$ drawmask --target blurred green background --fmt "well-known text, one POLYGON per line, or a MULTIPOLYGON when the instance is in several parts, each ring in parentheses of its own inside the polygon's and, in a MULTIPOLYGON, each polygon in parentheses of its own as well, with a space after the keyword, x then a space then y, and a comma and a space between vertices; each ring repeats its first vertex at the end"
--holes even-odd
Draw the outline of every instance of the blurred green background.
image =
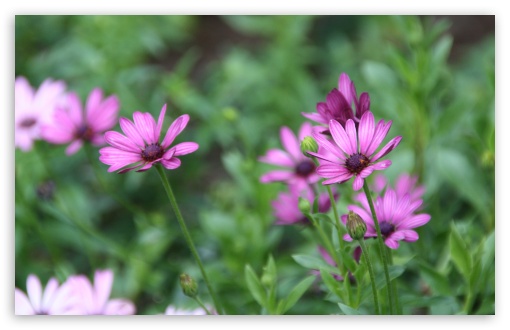
MULTIPOLYGON (((207 270, 228 314, 258 314, 261 310, 245 286, 244 267, 248 263, 260 274, 270 253, 276 261, 281 292, 285 292, 308 273, 290 257, 296 253, 317 255, 316 245, 305 238, 298 227, 275 227, 270 202, 284 187, 278 184, 261 185, 257 178, 272 167, 256 160, 270 148, 280 148, 279 130, 284 124, 296 131, 305 120, 300 112, 315 112, 315 107, 337 83, 340 73, 346 72, 355 83, 358 92, 369 91, 374 117, 394 121, 388 137, 403 135, 402 144, 388 156, 394 164, 384 173, 393 180, 402 172, 414 173, 426 187, 424 212, 431 214, 433 220, 417 230, 421 238, 415 243, 402 245, 395 254, 397 260, 406 260, 406 270, 400 279, 400 290, 405 314, 494 313, 495 297, 494 263, 495 191, 495 57, 494 16, 453 16, 449 17, 413 16, 15 16, 15 75, 25 77, 37 88, 47 77, 63 80, 84 99, 94 87, 101 87, 107 95, 116 94, 121 102, 120 116, 129 118, 136 109, 157 116, 164 102, 168 104, 165 128, 181 113, 192 116, 189 125, 176 141, 198 141, 199 151, 182 157, 182 167, 167 174, 207 270), (458 256, 450 243, 452 232, 458 233, 467 255, 458 256), (481 264, 477 277, 464 273, 463 259, 470 265, 481 264)), ((27 274, 36 273, 44 283, 53 275, 63 280, 70 274, 82 273, 90 276, 96 268, 112 268, 115 272, 113 296, 133 299, 139 314, 162 314, 168 304, 194 308, 194 302, 181 293, 177 276, 184 271, 200 278, 155 171, 120 175, 107 173, 107 166, 97 161, 98 150, 92 147, 90 158, 83 149, 71 157, 65 157, 64 146, 53 146, 39 140, 31 153, 16 152, 15 286, 24 290, 27 274)), ((338 314, 338 306, 327 300, 319 280, 288 313, 293 314, 338 314)), ((341 214, 352 199, 351 183, 339 186, 341 214)), ((203 282, 200 289, 204 300, 209 301, 203 282)))

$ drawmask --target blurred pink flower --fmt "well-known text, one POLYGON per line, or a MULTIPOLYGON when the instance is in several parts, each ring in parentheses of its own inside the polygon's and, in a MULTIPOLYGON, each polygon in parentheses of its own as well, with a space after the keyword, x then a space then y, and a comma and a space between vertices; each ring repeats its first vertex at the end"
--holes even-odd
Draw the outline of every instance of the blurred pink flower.
POLYGON ((300 148, 301 141, 307 136, 311 136, 313 129, 311 123, 304 123, 300 128, 298 137, 287 127, 282 127, 280 131, 280 137, 284 150, 278 149, 269 149, 265 155, 258 158, 259 161, 270 164, 283 167, 283 170, 274 170, 265 174, 260 177, 260 182, 264 183, 277 182, 284 182, 292 185, 296 185, 301 189, 310 184, 316 183, 320 178, 315 172, 316 167, 313 161, 309 158, 303 155, 300 148))
MULTIPOLYGON (((328 252, 322 246, 318 246, 318 250, 324 260, 330 265, 336 268, 337 266, 336 262, 334 260, 328 252)), ((353 257, 356 262, 359 263, 359 262, 362 252, 361 248, 358 246, 354 249, 353 253, 353 257)), ((336 274, 330 274, 338 281, 343 281, 343 276, 336 274)), ((352 283, 354 283, 355 279, 349 270, 348 275, 349 273, 349 278, 352 283)), ((320 276, 320 271, 318 270, 312 270, 312 274, 320 276)))
POLYGON ((28 297, 24 292, 15 287, 15 315, 73 315, 80 314, 80 310, 77 304, 76 296, 74 297, 70 286, 66 282, 60 286, 55 278, 50 278, 43 292, 41 282, 37 276, 30 274, 27 279, 27 289, 28 297))
MULTIPOLYGON (((275 223, 277 225, 307 224, 309 221, 299 209, 299 197, 305 198, 313 205, 315 196, 314 192, 308 187, 301 189, 297 186, 293 186, 291 185, 288 192, 282 192, 278 194, 276 200, 272 201, 271 204, 274 212, 273 213, 277 219, 275 223)), ((318 202, 318 211, 321 213, 327 213, 331 207, 331 204, 329 196, 327 192, 326 192, 319 195, 318 202)), ((337 194, 335 189, 332 190, 336 201, 340 195, 337 194)))
POLYGON ((334 89, 326 96, 326 102, 319 102, 316 107, 317 111, 316 113, 302 113, 303 116, 309 119, 322 124, 328 125, 330 120, 337 120, 344 128, 348 119, 352 119, 357 127, 364 113, 369 111, 370 105, 370 98, 367 92, 363 92, 358 99, 354 83, 350 79, 346 73, 342 73, 339 78, 338 89, 334 89), (356 110, 356 114, 353 113, 353 103, 356 110))
POLYGON ((69 277, 66 283, 69 283, 73 292, 79 300, 79 307, 83 315, 131 315, 135 313, 135 306, 131 301, 124 299, 109 299, 110 297, 114 275, 112 270, 96 270, 94 277, 94 283, 93 285, 85 275, 77 275, 69 277))
POLYGON ((56 107, 64 95, 66 86, 64 82, 47 79, 43 82, 37 91, 33 89, 26 78, 21 76, 15 79, 15 147, 19 148, 23 151, 28 151, 32 149, 33 141, 40 139, 40 130, 42 124, 49 123, 56 107))
POLYGON ((105 140, 112 146, 100 149, 100 161, 110 166, 107 172, 112 172, 120 170, 119 173, 124 173, 135 169, 139 172, 145 171, 151 168, 154 164, 161 163, 166 169, 176 169, 181 165, 181 161, 176 157, 191 153, 197 150, 199 146, 196 142, 182 142, 168 149, 174 140, 185 128, 189 120, 189 115, 186 114, 179 117, 171 124, 162 142, 159 142, 166 109, 166 103, 160 113, 157 124, 150 113, 142 113, 137 111, 133 115, 134 123, 125 118, 120 117, 120 126, 125 135, 123 135, 115 131, 109 131, 105 133, 105 140), (121 170, 122 168, 131 164, 135 165, 121 170))
MULTIPOLYGON (((408 186, 408 192, 401 191, 397 193, 395 190, 388 186, 383 196, 378 196, 374 201, 374 207, 378 220, 383 238, 387 246, 396 250, 399 246, 399 241, 412 242, 418 240, 419 236, 414 229, 424 225, 430 221, 431 215, 423 213, 417 215, 416 212, 421 207, 423 200, 416 197, 416 191, 413 186, 408 186)), ((370 208, 365 193, 360 193, 354 198, 362 205, 349 205, 347 209, 356 213, 364 220, 367 226, 367 231, 364 238, 377 237, 377 236, 370 208)), ((343 238, 348 241, 352 241, 352 239, 347 233, 343 238)), ((342 220, 345 224, 347 220, 347 215, 342 215, 342 220)))
MULTIPOLYGON (((192 309, 194 310, 179 309, 171 305, 170 305, 166 308, 165 313, 165 315, 177 315, 181 316, 202 315, 207 315, 206 311, 202 308, 192 309)), ((209 310, 211 313, 211 308, 208 307, 210 306, 206 306, 209 310)), ((211 314, 216 314, 213 310, 211 314)))
MULTIPOLYGON (((417 176, 412 176, 406 173, 402 173, 397 179, 395 186, 395 191, 398 198, 402 198, 404 194, 409 194, 412 201, 422 198, 426 188, 422 185, 417 186, 418 178, 417 176)), ((380 194, 388 184, 387 178, 384 175, 380 174, 375 176, 374 183, 371 188, 375 193, 380 194)))
POLYGON ((105 144, 103 134, 107 129, 111 129, 116 123, 120 105, 118 98, 114 95, 110 96, 103 100, 103 93, 101 89, 95 88, 88 96, 84 113, 80 99, 76 93, 69 93, 65 105, 56 109, 52 123, 42 126, 42 137, 48 142, 55 144, 70 144, 66 149, 66 154, 71 155, 77 152, 86 140, 97 146, 105 144))
POLYGON ((354 176, 353 189, 357 191, 362 188, 365 178, 369 176, 374 170, 381 170, 385 169, 391 165, 391 160, 378 161, 383 157, 393 150, 400 142, 402 137, 398 136, 389 141, 378 153, 374 154, 387 134, 391 126, 391 120, 387 124, 382 119, 375 127, 374 120, 374 115, 370 112, 366 112, 363 116, 357 129, 352 119, 347 120, 345 128, 335 120, 329 121, 329 126, 334 142, 330 142, 325 136, 320 133, 314 132, 312 134, 319 146, 330 152, 333 156, 321 152, 317 153, 309 152, 309 154, 325 161, 317 169, 317 174, 327 179, 321 183, 325 185, 336 183, 344 183, 354 176))

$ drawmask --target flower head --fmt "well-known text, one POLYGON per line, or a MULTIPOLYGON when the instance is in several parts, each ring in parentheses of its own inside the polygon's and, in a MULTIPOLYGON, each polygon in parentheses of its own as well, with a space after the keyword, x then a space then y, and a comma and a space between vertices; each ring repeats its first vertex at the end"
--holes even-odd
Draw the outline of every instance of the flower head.
POLYGON ((114 273, 110 270, 96 270, 94 277, 94 281, 93 285, 85 275, 79 275, 71 276, 67 281, 71 287, 71 289, 80 302, 79 308, 81 309, 81 313, 87 315, 131 315, 135 313, 135 306, 131 301, 124 299, 109 299, 110 297, 113 281, 114 273))
POLYGON ((110 96, 103 100, 103 93, 101 89, 95 88, 89 95, 86 104, 84 113, 79 96, 75 93, 69 93, 65 106, 59 107, 55 110, 53 121, 49 124, 42 126, 42 136, 46 141, 56 144, 70 144, 66 149, 66 155, 71 155, 77 152, 86 140, 96 146, 105 144, 103 133, 115 125, 120 105, 118 98, 114 95, 110 96))
POLYGON ((80 314, 80 310, 77 303, 70 286, 66 283, 59 286, 58 282, 55 278, 51 278, 43 290, 40 280, 37 276, 30 274, 27 279, 27 289, 28 297, 24 292, 15 287, 15 315, 73 315, 80 314))
POLYGON ((347 120, 345 128, 335 120, 329 121, 329 126, 333 139, 334 144, 328 140, 324 135, 314 132, 313 136, 321 147, 330 152, 332 156, 321 152, 317 153, 310 152, 308 153, 327 162, 320 165, 317 169, 317 174, 328 179, 322 182, 325 185, 336 183, 344 183, 354 176, 353 187, 354 190, 359 190, 363 186, 364 180, 367 177, 375 170, 383 170, 391 165, 391 160, 378 161, 395 148, 400 142, 402 137, 398 136, 389 141, 379 152, 375 153, 378 148, 390 129, 392 121, 386 123, 381 119, 376 126, 374 123, 374 115, 370 112, 366 112, 362 117, 358 128, 356 129, 353 119, 347 120))
MULTIPOLYGON (((308 224, 308 219, 304 216, 299 207, 299 197, 306 198, 312 205, 314 201, 314 193, 310 188, 306 187, 303 190, 296 186, 289 186, 289 191, 279 193, 276 200, 272 201, 273 214, 277 219, 275 223, 277 225, 308 224)), ((325 213, 330 209, 331 205, 330 199, 328 193, 323 193, 319 195, 318 202, 318 211, 321 213, 325 213)), ((335 199, 337 199, 339 195, 334 192, 335 199)))
MULTIPOLYGON (((423 199, 413 199, 412 195, 413 189, 400 195, 392 187, 387 187, 384 195, 377 197, 374 202, 374 206, 380 227, 381 232, 386 245, 395 250, 399 245, 399 241, 413 242, 419 239, 417 232, 413 229, 424 225, 431 220, 431 216, 425 213, 417 214, 416 211, 419 210, 423 202, 423 199)), ((367 231, 364 238, 377 237, 376 231, 369 204, 365 193, 361 193, 356 196, 356 200, 362 205, 348 205, 348 210, 355 212, 364 220, 367 226, 367 231)), ((347 233, 343 238, 348 241, 353 240, 347 233)), ((342 220, 345 224, 347 220, 347 215, 343 215, 342 220)))
POLYGON ((269 149, 265 155, 258 158, 259 161, 283 167, 283 170, 273 170, 261 176, 260 180, 262 183, 279 182, 284 182, 293 185, 297 185, 301 188, 307 186, 311 183, 316 183, 320 178, 315 172, 316 167, 313 161, 304 155, 301 151, 300 141, 312 134, 312 125, 309 123, 304 123, 300 128, 298 138, 289 127, 282 127, 280 131, 280 137, 284 150, 278 149, 269 149))
POLYGON ((119 173, 124 173, 135 169, 139 172, 145 171, 149 169, 155 164, 160 163, 167 169, 177 169, 181 164, 181 160, 176 157, 191 153, 197 150, 199 146, 196 142, 183 142, 169 148, 174 140, 185 128, 189 120, 189 115, 186 114, 179 117, 171 124, 163 140, 160 143, 160 136, 166 110, 166 103, 160 113, 157 124, 150 113, 142 113, 137 111, 133 115, 134 123, 127 119, 122 117, 120 119, 120 126, 125 135, 123 135, 115 131, 110 131, 106 132, 104 138, 111 147, 105 147, 99 150, 101 156, 99 157, 100 161, 110 166, 107 172, 119 171, 119 173), (129 165, 134 165, 130 167, 124 168, 129 165))
POLYGON ((64 82, 47 79, 43 82, 37 91, 32 88, 26 78, 22 77, 18 77, 15 81, 15 147, 19 148, 23 151, 28 151, 32 149, 33 141, 40 139, 41 129, 41 125, 50 122, 53 113, 56 107, 64 95, 66 86, 64 82))
POLYGON ((322 124, 328 124, 330 120, 337 120, 344 128, 348 119, 352 119, 357 127, 364 113, 368 112, 370 107, 370 98, 367 92, 363 92, 358 99, 354 83, 350 79, 346 73, 342 73, 339 78, 338 89, 334 89, 326 96, 326 102, 321 102, 317 103, 317 113, 302 113, 303 116, 309 119, 322 124), (353 112, 353 103, 356 110, 355 115, 353 112))

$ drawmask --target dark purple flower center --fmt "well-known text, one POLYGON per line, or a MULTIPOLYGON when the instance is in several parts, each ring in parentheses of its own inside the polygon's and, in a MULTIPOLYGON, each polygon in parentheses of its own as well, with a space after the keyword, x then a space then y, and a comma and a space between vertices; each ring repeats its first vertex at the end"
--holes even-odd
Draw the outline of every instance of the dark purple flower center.
POLYGON ((78 139, 87 140, 91 140, 94 134, 94 133, 91 128, 84 124, 82 124, 75 132, 75 137, 78 139))
POLYGON ((360 153, 359 153, 352 155, 345 161, 345 165, 350 172, 356 174, 358 174, 369 165, 369 158, 364 155, 360 153))
POLYGON ((380 225, 381 234, 385 237, 387 237, 392 233, 395 231, 395 227, 393 224, 386 222, 381 222, 380 225))
POLYGON ((160 143, 154 143, 156 144, 151 144, 147 146, 144 150, 142 150, 141 156, 143 160, 148 161, 148 162, 153 161, 162 157, 164 153, 164 149, 158 144, 160 143))
POLYGON ((315 166, 313 162, 309 160, 303 160, 305 161, 301 161, 295 168, 295 173, 299 176, 303 177, 307 177, 315 171, 315 166))
POLYGON ((25 128, 29 128, 36 124, 37 120, 33 118, 24 118, 19 124, 20 127, 25 128))

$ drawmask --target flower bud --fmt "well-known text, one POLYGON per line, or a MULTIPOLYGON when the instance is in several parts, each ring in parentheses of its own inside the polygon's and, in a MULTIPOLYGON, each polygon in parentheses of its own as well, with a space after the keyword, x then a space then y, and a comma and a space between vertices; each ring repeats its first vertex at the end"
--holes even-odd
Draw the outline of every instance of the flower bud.
POLYGON ((180 275, 180 284, 184 294, 189 297, 194 297, 197 295, 198 291, 198 286, 196 282, 190 275, 184 273, 180 275))
POLYGON ((299 200, 298 205, 299 209, 302 213, 306 214, 310 213, 311 207, 309 200, 305 199, 307 198, 299 197, 299 200))
POLYGON ((318 145, 316 141, 312 137, 308 136, 307 136, 301 141, 300 148, 302 153, 307 157, 311 158, 313 156, 311 156, 306 152, 310 151, 313 152, 317 152, 318 150, 318 145))
POLYGON ((363 239, 365 234, 367 230, 367 228, 366 224, 360 216, 352 211, 349 211, 349 214, 348 214, 346 226, 348 234, 350 235, 352 239, 357 240, 363 239))

